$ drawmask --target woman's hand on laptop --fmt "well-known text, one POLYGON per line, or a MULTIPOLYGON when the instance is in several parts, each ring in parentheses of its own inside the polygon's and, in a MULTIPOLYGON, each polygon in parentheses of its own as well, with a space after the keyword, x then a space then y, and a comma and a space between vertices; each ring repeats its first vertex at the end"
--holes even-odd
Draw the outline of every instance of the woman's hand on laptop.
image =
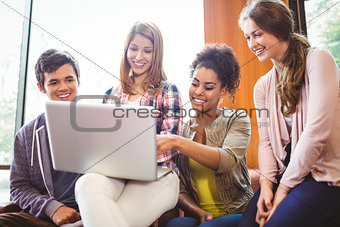
POLYGON ((79 211, 78 213, 75 209, 68 207, 64 206, 60 206, 53 215, 52 218, 53 222, 58 226, 60 226, 66 224, 73 223, 79 221, 81 218, 79 211))
POLYGON ((157 155, 159 155, 164 152, 170 150, 179 148, 178 147, 178 145, 180 142, 181 137, 176 135, 170 134, 166 134, 168 135, 156 135, 157 141, 156 140, 157 148, 157 155))

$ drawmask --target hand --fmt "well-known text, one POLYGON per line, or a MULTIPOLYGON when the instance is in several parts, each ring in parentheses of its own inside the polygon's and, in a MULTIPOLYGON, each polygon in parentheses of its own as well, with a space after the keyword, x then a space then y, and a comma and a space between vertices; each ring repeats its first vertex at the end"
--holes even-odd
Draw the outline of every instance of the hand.
POLYGON ((79 212, 72 208, 64 206, 60 206, 53 215, 52 218, 53 222, 58 226, 60 226, 66 224, 73 223, 79 221, 81 218, 79 212))
POLYGON ((203 211, 205 212, 203 212, 199 215, 200 221, 201 224, 206 223, 204 222, 209 221, 213 219, 213 214, 203 211))
MULTIPOLYGON (((261 223, 261 219, 267 219, 267 218, 269 215, 269 213, 272 208, 272 204, 273 194, 272 189, 270 186, 261 183, 261 191, 257 204, 257 208, 256 221, 259 225, 261 223)), ((271 184, 271 183, 272 182, 268 183, 271 184)))
POLYGON ((269 216, 267 218, 267 222, 268 222, 270 218, 271 218, 278 207, 281 203, 287 196, 291 188, 288 187, 282 184, 279 184, 277 191, 276 191, 274 199, 272 208, 269 213, 269 216))
POLYGON ((171 134, 167 134, 169 135, 158 135, 156 136, 157 140, 156 142, 157 148, 157 155, 158 155, 166 151, 171 150, 175 148, 176 148, 176 143, 179 137, 179 136, 171 134))

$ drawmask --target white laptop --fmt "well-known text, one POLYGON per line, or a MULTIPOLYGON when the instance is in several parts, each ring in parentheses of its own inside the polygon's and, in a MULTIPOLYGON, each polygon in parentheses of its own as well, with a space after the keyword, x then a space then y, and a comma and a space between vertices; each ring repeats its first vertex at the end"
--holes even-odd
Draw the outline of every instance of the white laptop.
POLYGON ((143 106, 131 106, 126 105, 118 106, 111 104, 73 102, 59 101, 46 101, 46 120, 53 166, 56 170, 79 173, 98 173, 106 176, 119 178, 148 181, 153 181, 170 172, 170 169, 166 168, 157 167, 156 138, 156 118, 151 115, 153 107, 143 106))

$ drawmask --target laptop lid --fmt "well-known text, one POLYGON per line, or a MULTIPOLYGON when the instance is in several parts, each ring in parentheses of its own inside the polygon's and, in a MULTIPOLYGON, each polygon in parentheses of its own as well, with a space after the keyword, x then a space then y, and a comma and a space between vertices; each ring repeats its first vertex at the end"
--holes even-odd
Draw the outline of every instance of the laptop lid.
POLYGON ((52 101, 47 101, 45 105, 46 109, 46 120, 53 166, 56 170, 80 173, 97 173, 111 177, 149 181, 157 179, 156 142, 156 118, 153 113, 154 107, 146 106, 131 106, 127 105, 117 106, 110 104, 52 101))

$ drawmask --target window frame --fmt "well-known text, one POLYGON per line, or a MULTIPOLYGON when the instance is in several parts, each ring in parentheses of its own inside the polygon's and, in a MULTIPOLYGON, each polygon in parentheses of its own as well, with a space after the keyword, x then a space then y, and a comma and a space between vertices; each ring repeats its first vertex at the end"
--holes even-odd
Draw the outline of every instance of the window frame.
POLYGON ((293 15, 295 23, 295 29, 294 27, 295 32, 302 34, 306 36, 307 36, 306 18, 305 9, 305 3, 304 5, 305 0, 289 0, 289 8, 293 11, 293 15))
MULTIPOLYGON (((15 136, 16 132, 23 126, 25 113, 25 101, 26 87, 28 67, 28 63, 29 49, 31 29, 32 10, 33 0, 25 0, 25 12, 23 24, 22 40, 21 45, 20 62, 19 75, 18 84, 17 103, 15 121, 15 125, 14 129, 15 129, 13 136, 15 136)), ((0 164, 0 170, 10 170, 11 165, 0 164)))

